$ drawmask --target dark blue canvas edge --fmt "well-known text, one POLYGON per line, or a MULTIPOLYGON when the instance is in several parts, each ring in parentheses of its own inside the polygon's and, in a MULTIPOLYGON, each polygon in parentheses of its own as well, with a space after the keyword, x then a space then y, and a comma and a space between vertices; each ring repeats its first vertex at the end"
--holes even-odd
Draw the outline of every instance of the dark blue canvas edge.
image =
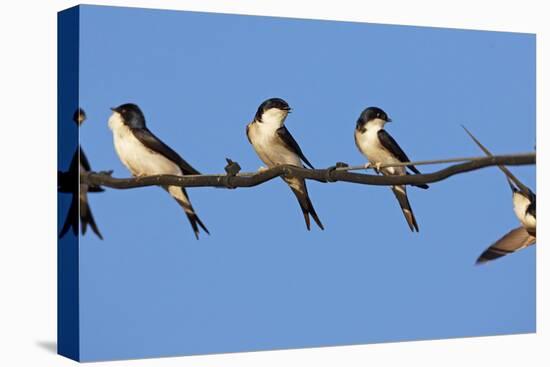
MULTIPOLYGON (((58 32, 57 36, 58 46, 57 54, 58 88, 57 96, 58 118, 57 127, 58 171, 65 172, 69 170, 70 163, 77 149, 79 136, 77 126, 73 121, 73 115, 78 107, 79 85, 79 6, 60 11, 57 18, 58 32)), ((57 348, 58 354, 77 361, 80 359, 79 311, 79 235, 70 230, 62 238, 58 238, 57 255, 57 348)), ((58 234, 69 214, 67 203, 71 200, 70 194, 58 192, 58 234)), ((70 178, 72 187, 78 188, 78 175, 70 178)), ((77 224, 79 219, 77 210, 75 219, 77 224)), ((74 196, 78 201, 78 192, 74 196)))

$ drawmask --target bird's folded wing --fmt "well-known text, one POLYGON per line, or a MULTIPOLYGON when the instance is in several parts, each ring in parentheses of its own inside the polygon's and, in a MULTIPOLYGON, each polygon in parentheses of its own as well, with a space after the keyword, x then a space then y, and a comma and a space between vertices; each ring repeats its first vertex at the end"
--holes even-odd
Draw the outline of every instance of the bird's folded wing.
POLYGON ((302 161, 308 166, 313 169, 312 165, 307 159, 296 141, 284 125, 277 130, 277 134, 279 138, 280 138, 287 148, 299 156, 302 161))
MULTIPOLYGON (((410 162, 410 160, 406 154, 401 148, 398 144, 389 133, 387 133, 384 129, 379 130, 377 135, 382 146, 395 156, 399 161, 404 162, 410 162)), ((420 174, 420 172, 414 165, 409 165, 408 168, 416 174, 420 174)))
POLYGON ((132 129, 134 136, 145 146, 155 152, 162 155, 179 166, 182 171, 183 175, 197 175, 201 173, 189 164, 176 152, 158 138, 151 132, 146 128, 141 129, 132 129))

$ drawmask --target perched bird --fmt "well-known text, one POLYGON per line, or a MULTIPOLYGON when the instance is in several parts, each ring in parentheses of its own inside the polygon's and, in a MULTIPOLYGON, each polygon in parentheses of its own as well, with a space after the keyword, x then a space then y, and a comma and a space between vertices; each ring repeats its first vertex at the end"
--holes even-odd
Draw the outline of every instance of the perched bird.
MULTIPOLYGON (((314 168, 304 155, 298 144, 284 125, 285 120, 290 112, 291 109, 287 102, 279 98, 270 98, 262 103, 259 107, 253 121, 246 126, 246 134, 249 141, 260 158, 269 168, 278 165, 291 165, 299 167, 304 167, 302 161, 311 168, 314 168)), ((310 215, 321 229, 325 229, 316 213, 308 194, 306 183, 304 179, 293 177, 283 177, 283 179, 290 187, 297 199, 303 213, 307 229, 310 230, 310 215)))
MULTIPOLYGON (((103 238, 95 221, 89 204, 88 197, 88 192, 101 192, 105 190, 98 186, 92 186, 81 183, 78 185, 80 173, 91 171, 91 166, 83 150, 79 145, 76 152, 74 154, 70 164, 69 171, 60 175, 60 183, 58 186, 59 191, 64 192, 70 192, 72 196, 70 207, 66 219, 59 235, 61 239, 71 227, 74 234, 78 236, 78 219, 80 216, 81 229, 83 236, 86 232, 89 224, 93 231, 101 240, 103 238)), ((73 117, 73 121, 79 126, 86 120, 86 113, 82 108, 78 108, 73 117)))
MULTIPOLYGON (((115 149, 122 162, 135 177, 140 177, 160 174, 183 175, 197 175, 201 173, 190 165, 177 153, 155 136, 147 127, 144 115, 139 107, 135 104, 127 103, 111 109, 113 112, 109 119, 108 123, 113 135, 115 149)), ((199 226, 209 235, 209 232, 194 210, 184 187, 176 186, 163 186, 184 210, 198 240, 199 226)))
MULTIPOLYGON (((420 174, 419 170, 413 165, 404 166, 386 167, 381 168, 381 164, 388 164, 404 162, 410 162, 410 160, 394 139, 384 129, 384 125, 392 120, 388 116, 382 109, 375 107, 367 107, 361 114, 357 121, 354 135, 356 145, 361 153, 366 156, 369 161, 368 166, 374 167, 377 172, 381 172, 384 175, 403 175, 408 174, 405 168, 409 168, 413 173, 420 174)), ((398 201, 411 231, 420 231, 408 199, 405 185, 398 185, 392 186, 392 190, 398 201)), ((428 189, 428 185, 421 184, 419 185, 413 185, 424 189, 428 189)))
MULTIPOLYGON (((504 166, 499 166, 506 177, 512 192, 512 199, 514 211, 521 224, 521 226, 512 230, 494 243, 481 254, 475 264, 482 264, 494 260, 532 245, 536 243, 536 195, 518 179, 504 166)), ((467 129, 463 126, 464 129, 467 133, 484 153, 488 156, 492 156, 491 152, 467 129)))

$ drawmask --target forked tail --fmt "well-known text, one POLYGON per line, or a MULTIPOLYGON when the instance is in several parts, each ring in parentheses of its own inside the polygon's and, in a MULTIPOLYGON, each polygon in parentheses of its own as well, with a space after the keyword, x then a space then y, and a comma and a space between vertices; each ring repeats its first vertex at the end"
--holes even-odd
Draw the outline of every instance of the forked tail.
POLYGON ((401 185, 399 186, 392 186, 392 190, 397 199, 400 206, 411 231, 415 232, 419 232, 419 228, 411 206, 407 196, 406 189, 406 185, 401 185))

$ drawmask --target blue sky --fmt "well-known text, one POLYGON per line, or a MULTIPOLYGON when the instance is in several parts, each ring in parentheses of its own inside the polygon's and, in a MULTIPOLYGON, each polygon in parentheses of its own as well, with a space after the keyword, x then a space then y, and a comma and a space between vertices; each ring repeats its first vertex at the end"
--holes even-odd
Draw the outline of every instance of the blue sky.
MULTIPOLYGON (((503 176, 495 167, 455 177, 432 185, 428 191, 409 188, 409 197, 420 226, 420 234, 411 233, 389 188, 338 183, 330 184, 308 182, 310 196, 327 230, 306 230, 297 201, 283 181, 275 180, 255 188, 233 190, 202 188, 190 190, 191 201, 212 235, 196 241, 182 209, 161 189, 156 187, 110 191, 90 197, 92 209, 105 241, 88 234, 80 241, 82 359, 89 360, 333 345, 529 332, 535 331, 535 247, 530 248, 483 267, 472 266, 476 258, 491 243, 519 224, 512 211, 511 194, 503 176)), ((459 126, 464 124, 495 153, 531 152, 535 143, 535 35, 260 17, 83 6, 81 13, 80 103, 89 116, 81 131, 81 143, 95 170, 113 169, 116 177, 130 176, 116 155, 107 123, 111 107, 130 101, 142 106, 150 129, 203 173, 222 173, 226 156, 238 161, 245 172, 262 166, 243 133, 261 101, 274 96, 286 99, 294 110, 285 123, 313 165, 324 168, 340 160, 354 165, 365 162, 352 141, 355 121, 365 106, 381 106, 394 121, 386 128, 413 160, 482 155, 459 126)), ((531 166, 512 170, 535 191, 535 168, 531 166)), ((421 166, 421 171, 434 171, 442 166, 421 166)))

